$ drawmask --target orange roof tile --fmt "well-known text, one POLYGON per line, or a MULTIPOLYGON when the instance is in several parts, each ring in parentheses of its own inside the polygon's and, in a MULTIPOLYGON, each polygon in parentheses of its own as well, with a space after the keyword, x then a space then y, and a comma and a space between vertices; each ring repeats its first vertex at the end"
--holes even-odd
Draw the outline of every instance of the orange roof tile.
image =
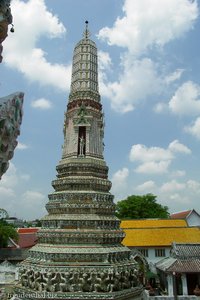
POLYGON ((138 220, 122 220, 121 223, 120 227, 123 228, 156 228, 175 227, 186 227, 188 226, 186 220, 178 219, 179 220, 169 219, 140 219, 138 220))
POLYGON ((37 231, 40 229, 36 227, 32 227, 34 228, 18 228, 17 233, 18 231, 19 237, 17 244, 18 244, 20 248, 30 248, 36 244, 38 239, 37 236, 37 231))
POLYGON ((174 213, 169 216, 172 218, 186 218, 191 212, 191 210, 186 210, 188 211, 185 211, 174 213))
POLYGON ((18 244, 20 248, 30 248, 36 244, 38 239, 36 233, 37 232, 32 232, 30 233, 22 234, 21 232, 19 235, 19 239, 17 243, 18 244))
POLYGON ((124 239, 122 243, 127 246, 138 247, 169 246, 173 243, 171 242, 184 243, 200 243, 200 228, 198 227, 176 227, 172 228, 142 228, 128 229, 124 229, 125 234, 126 232, 126 236, 124 239))
POLYGON ((38 231, 39 229, 36 227, 32 228, 20 228, 16 231, 19 233, 26 234, 34 233, 38 231))

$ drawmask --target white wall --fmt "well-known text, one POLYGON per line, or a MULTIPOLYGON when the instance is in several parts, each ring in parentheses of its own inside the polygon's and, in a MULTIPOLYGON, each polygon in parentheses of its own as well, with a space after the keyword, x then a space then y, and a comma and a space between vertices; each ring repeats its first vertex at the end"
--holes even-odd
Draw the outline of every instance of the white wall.
POLYGON ((194 211, 193 210, 189 216, 188 215, 187 221, 189 226, 200 226, 200 216, 194 211))

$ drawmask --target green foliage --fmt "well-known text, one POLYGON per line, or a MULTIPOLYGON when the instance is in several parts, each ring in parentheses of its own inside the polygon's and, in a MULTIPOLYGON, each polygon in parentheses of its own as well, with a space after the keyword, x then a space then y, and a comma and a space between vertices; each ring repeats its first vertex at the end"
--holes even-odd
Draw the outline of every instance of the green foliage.
POLYGON ((152 194, 147 194, 145 195, 136 195, 128 196, 127 199, 119 201, 116 205, 116 216, 121 219, 134 219, 153 218, 168 218, 169 216, 168 208, 167 206, 163 206, 155 201, 157 196, 156 196, 152 194))
POLYGON ((0 219, 0 248, 7 247, 9 238, 11 238, 16 241, 17 241, 18 237, 18 234, 15 228, 11 225, 5 222, 4 220, 0 219))
POLYGON ((42 224, 41 220, 37 219, 35 221, 35 227, 41 227, 42 225, 42 224))

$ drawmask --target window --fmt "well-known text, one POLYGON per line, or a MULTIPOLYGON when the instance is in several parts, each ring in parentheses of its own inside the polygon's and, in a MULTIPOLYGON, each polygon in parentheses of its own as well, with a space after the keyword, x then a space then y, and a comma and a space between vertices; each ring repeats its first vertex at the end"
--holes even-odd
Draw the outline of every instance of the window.
POLYGON ((160 249, 155 249, 155 256, 158 257, 165 257, 165 249, 158 248, 160 249))
POLYGON ((148 257, 148 249, 141 248, 143 249, 139 249, 139 250, 144 257, 148 257))

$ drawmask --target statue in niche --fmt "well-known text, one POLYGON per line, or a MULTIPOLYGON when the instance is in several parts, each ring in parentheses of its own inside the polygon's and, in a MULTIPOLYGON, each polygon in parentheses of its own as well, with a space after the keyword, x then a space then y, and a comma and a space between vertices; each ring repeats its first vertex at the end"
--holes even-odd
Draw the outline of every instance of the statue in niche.
POLYGON ((84 152, 85 140, 83 136, 81 136, 80 139, 79 146, 79 150, 80 154, 78 155, 83 156, 84 156, 84 152))

